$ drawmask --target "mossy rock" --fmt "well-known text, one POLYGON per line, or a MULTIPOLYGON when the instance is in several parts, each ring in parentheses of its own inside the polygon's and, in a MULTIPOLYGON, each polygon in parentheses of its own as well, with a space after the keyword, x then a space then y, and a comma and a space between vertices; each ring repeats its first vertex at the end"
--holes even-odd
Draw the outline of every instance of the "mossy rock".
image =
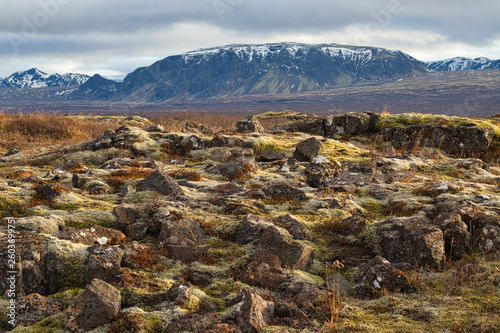
POLYGON ((0 217, 8 217, 12 216, 17 212, 22 212, 25 208, 28 202, 18 197, 11 195, 0 194, 0 217))
POLYGON ((112 226, 116 220, 116 216, 114 214, 111 210, 107 211, 95 210, 78 210, 73 213, 61 216, 64 220, 66 226, 79 229, 86 229, 90 228, 95 225, 98 225, 105 228, 108 228, 112 226))

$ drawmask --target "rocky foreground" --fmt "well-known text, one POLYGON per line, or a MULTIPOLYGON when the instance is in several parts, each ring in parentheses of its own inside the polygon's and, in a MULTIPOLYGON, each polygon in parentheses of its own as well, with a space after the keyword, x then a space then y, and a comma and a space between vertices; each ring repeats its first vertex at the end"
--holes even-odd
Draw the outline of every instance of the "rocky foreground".
POLYGON ((428 332, 499 332, 500 323, 500 168, 494 164, 500 135, 496 121, 439 116, 354 113, 324 117, 287 112, 279 114, 270 113, 242 119, 233 131, 215 133, 201 124, 188 122, 181 133, 166 133, 160 125, 142 129, 128 125, 105 133, 96 140, 38 154, 26 154, 12 149, 0 162, 0 248, 0 323, 2 331, 27 332, 428 332), (287 118, 286 123, 264 131, 258 119, 287 118), (8 254, 15 238, 14 267, 8 254), (16 311, 9 311, 10 300, 15 300, 16 311))

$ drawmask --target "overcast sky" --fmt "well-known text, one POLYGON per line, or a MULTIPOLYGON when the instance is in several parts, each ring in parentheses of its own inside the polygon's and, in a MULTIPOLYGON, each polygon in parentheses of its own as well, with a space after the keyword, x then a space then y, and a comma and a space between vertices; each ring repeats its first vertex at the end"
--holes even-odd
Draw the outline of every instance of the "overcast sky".
POLYGON ((329 43, 375 46, 401 50, 420 60, 440 60, 457 56, 500 58, 500 0, 494 0, 321 0, 85 0, 0 0, 0 78, 17 71, 36 67, 48 73, 60 73, 73 72, 89 74, 99 73, 109 78, 121 78, 138 67, 148 65, 167 56, 207 47, 237 43, 263 43, 276 42, 329 43))

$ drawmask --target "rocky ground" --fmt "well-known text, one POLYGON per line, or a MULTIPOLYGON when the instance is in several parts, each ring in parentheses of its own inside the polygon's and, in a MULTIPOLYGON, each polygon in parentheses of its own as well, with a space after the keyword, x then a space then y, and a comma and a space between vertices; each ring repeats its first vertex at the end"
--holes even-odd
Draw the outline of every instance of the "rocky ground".
POLYGON ((180 133, 168 133, 160 126, 141 127, 123 126, 94 140, 30 155, 13 149, 0 159, 0 296, 0 330, 19 332, 468 332, 499 332, 500 320, 500 170, 496 160, 500 131, 496 121, 412 114, 396 115, 357 113, 322 117, 288 112, 279 114, 269 113, 242 119, 233 131, 215 133, 201 124, 189 121, 180 133), (282 125, 265 130, 260 124, 272 118, 282 118, 282 125), (10 326, 10 299, 16 300, 15 327, 10 326), (15 254, 8 255, 14 238, 15 254))

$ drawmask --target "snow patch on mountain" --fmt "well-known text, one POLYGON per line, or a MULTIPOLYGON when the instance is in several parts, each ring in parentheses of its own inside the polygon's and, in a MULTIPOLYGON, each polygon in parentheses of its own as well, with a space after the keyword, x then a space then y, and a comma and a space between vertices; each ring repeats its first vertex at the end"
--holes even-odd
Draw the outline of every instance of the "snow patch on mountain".
POLYGON ((491 60, 487 58, 483 57, 479 57, 474 59, 465 57, 457 57, 438 61, 433 61, 423 62, 429 68, 436 71, 454 71, 471 70, 494 69, 500 69, 500 60, 491 60))
POLYGON ((35 88, 58 87, 63 87, 76 85, 80 85, 88 80, 89 76, 81 74, 72 73, 62 74, 54 74, 50 75, 35 68, 25 71, 19 71, 7 77, 0 80, 0 87, 15 88, 35 88))

